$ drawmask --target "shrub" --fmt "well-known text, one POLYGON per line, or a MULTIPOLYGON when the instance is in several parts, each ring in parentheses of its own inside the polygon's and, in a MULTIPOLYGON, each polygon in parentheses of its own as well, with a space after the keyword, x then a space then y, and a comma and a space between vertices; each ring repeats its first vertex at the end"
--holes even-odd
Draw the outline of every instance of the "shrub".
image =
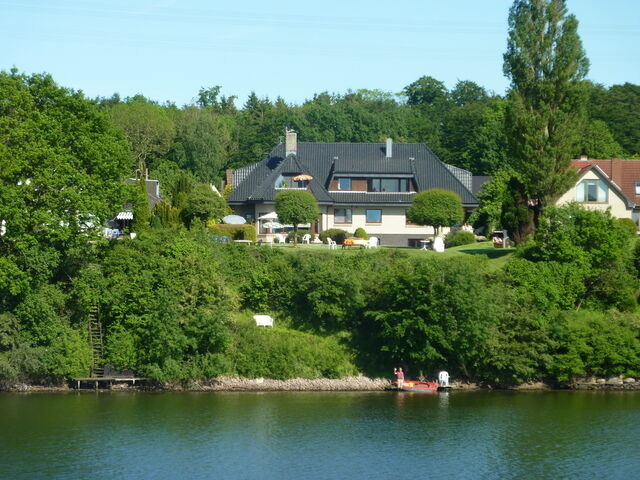
POLYGON ((236 324, 233 356, 237 375, 250 378, 261 377, 280 379, 295 378, 339 378, 349 375, 355 375, 357 371, 348 352, 335 337, 323 337, 281 328, 268 328, 256 327, 254 322, 243 321, 236 324))
POLYGON ((463 245, 472 244, 475 242, 475 236, 472 232, 461 230, 455 230, 448 233, 445 238, 445 244, 447 248, 463 245))
POLYGON ((357 238, 365 239, 365 240, 369 238, 367 233, 366 232, 363 228, 360 227, 355 230, 354 236, 357 238))
POLYGON ((247 240, 256 241, 257 237, 256 228, 252 225, 240 225, 218 224, 216 225, 212 225, 208 227, 212 234, 222 236, 228 237, 234 240, 247 240))
POLYGON ((330 229, 324 231, 319 234, 320 240, 324 243, 326 243, 326 239, 329 238, 333 239, 337 244, 342 244, 344 240, 350 234, 346 231, 341 229, 334 228, 330 229))
POLYGON ((637 225, 632 219, 628 218, 619 218, 617 221, 624 230, 628 230, 628 231, 631 236, 635 236, 636 235, 638 231, 638 227, 637 225))

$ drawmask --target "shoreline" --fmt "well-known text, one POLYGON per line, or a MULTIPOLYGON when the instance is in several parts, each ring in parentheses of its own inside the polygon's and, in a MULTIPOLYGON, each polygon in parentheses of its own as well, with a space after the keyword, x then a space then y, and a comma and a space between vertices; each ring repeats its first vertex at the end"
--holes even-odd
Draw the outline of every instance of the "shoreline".
MULTIPOLYGON (((282 380, 263 378, 218 377, 208 380, 185 382, 172 382, 131 385, 126 383, 115 383, 109 388, 99 388, 98 391, 128 391, 173 392, 309 392, 349 392, 384 391, 393 389, 391 380, 386 378, 371 378, 363 376, 353 376, 339 379, 311 379, 297 378, 282 380)), ((640 391, 640 382, 632 378, 584 378, 562 384, 551 385, 543 382, 528 382, 518 385, 511 386, 482 384, 460 381, 452 381, 450 391, 550 391, 567 390, 640 391)), ((0 392, 27 393, 61 393, 79 391, 95 391, 89 388, 77 389, 71 386, 71 382, 57 385, 42 385, 25 382, 18 382, 11 385, 4 385, 0 392)))

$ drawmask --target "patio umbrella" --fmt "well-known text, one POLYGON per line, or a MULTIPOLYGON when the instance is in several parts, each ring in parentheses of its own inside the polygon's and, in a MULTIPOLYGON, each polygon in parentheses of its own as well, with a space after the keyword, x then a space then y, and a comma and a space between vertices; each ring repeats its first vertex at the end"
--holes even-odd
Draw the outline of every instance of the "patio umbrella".
POLYGON ((278 218, 276 213, 275 212, 272 212, 268 213, 257 218, 260 220, 274 220, 278 218))
POLYGON ((313 179, 314 178, 310 175, 306 174, 301 174, 294 177, 293 178, 294 181, 309 181, 313 179))
POLYGON ((225 224, 240 225, 245 224, 247 220, 243 217, 238 215, 228 215, 224 217, 223 216, 222 220, 225 224))
POLYGON ((285 226, 284 225, 278 222, 272 221, 268 221, 263 224, 263 227, 269 229, 273 229, 282 228, 285 226))

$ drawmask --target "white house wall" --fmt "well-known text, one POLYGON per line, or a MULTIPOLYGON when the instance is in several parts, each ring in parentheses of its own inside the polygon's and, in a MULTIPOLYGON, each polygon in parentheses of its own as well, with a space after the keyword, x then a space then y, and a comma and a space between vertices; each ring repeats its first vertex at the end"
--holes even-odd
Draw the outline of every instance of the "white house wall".
MULTIPOLYGON (((632 210, 628 208, 625 199, 620 196, 621 195, 609 186, 608 191, 608 202, 604 203, 594 202, 578 202, 587 209, 598 210, 606 210, 611 207, 611 215, 617 218, 632 218, 632 210)), ((590 170, 585 175, 580 178, 578 182, 557 201, 556 205, 560 206, 571 202, 575 202, 577 198, 576 193, 578 183, 584 180, 601 180, 603 179, 592 170, 590 170)))
POLYGON ((422 238, 433 235, 433 228, 424 226, 406 225, 406 207, 369 207, 351 207, 352 215, 352 223, 348 224, 340 223, 336 223, 334 217, 334 207, 328 207, 328 213, 323 213, 322 225, 322 229, 337 228, 345 230, 353 234, 357 228, 363 228, 369 236, 390 235, 405 235, 414 238, 422 238), (366 210, 382 210, 382 223, 366 223, 366 210))

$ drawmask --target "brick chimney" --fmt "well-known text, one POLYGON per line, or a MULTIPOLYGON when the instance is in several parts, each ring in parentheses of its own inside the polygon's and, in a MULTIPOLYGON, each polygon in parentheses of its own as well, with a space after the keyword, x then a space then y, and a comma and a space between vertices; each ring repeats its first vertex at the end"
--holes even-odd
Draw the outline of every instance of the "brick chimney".
POLYGON ((225 185, 233 185, 233 178, 234 170, 232 169, 227 169, 225 172, 225 185))
POLYGON ((291 154, 297 154, 297 135, 295 131, 286 129, 285 130, 286 135, 285 140, 285 157, 291 154))

